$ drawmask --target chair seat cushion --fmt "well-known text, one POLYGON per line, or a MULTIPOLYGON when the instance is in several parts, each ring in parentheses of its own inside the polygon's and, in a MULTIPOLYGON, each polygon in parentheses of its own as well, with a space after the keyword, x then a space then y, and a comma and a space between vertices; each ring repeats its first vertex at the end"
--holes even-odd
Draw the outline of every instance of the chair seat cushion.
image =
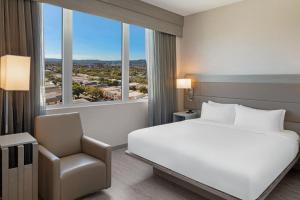
POLYGON ((60 163, 61 171, 60 175, 61 181, 61 199, 63 200, 74 199, 82 196, 99 190, 105 188, 106 178, 106 166, 102 161, 83 153, 79 153, 61 158, 60 163))

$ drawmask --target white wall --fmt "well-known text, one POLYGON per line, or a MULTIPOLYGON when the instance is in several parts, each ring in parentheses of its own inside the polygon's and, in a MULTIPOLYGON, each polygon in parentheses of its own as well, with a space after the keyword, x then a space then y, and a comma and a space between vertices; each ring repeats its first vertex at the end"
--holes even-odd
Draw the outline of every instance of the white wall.
POLYGON ((224 74, 300 74, 300 0, 246 0, 244 1, 201 13, 185 17, 184 26, 184 33, 182 41, 181 50, 182 67, 185 73, 224 74))
POLYGON ((107 143, 113 146, 121 145, 127 143, 127 136, 131 131, 142 128, 147 127, 148 121, 148 102, 136 102, 134 103, 122 103, 118 104, 96 105, 81 107, 75 106, 77 107, 64 108, 47 110, 47 114, 53 114, 73 112, 79 112, 81 116, 82 123, 85 134, 91 137, 96 139, 107 143))

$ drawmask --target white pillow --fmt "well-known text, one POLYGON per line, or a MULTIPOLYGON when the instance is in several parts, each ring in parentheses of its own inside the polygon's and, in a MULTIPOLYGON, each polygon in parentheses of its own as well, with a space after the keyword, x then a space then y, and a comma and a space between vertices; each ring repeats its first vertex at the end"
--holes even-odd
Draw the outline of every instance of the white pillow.
POLYGON ((228 124, 233 124, 234 122, 234 111, 231 106, 218 106, 209 104, 205 102, 203 102, 201 112, 201 119, 206 120, 208 120, 218 122, 228 124))
POLYGON ((255 131, 280 132, 283 131, 285 112, 287 111, 283 110, 263 110, 255 109, 239 105, 237 106, 236 107, 236 115, 234 124, 238 127, 245 128, 255 131))
POLYGON ((238 104, 229 104, 217 103, 212 101, 208 101, 208 104, 215 106, 222 107, 224 107, 224 109, 227 108, 228 110, 231 109, 231 113, 229 112, 228 111, 226 118, 227 116, 229 121, 230 119, 230 124, 234 124, 235 116, 235 106, 238 104))

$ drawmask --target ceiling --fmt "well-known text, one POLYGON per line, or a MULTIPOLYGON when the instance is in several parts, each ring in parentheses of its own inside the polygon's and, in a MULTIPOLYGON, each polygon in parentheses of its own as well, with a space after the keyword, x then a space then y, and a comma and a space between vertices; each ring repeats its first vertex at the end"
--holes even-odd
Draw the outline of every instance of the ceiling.
POLYGON ((147 3, 151 4, 169 11, 176 13, 180 15, 185 16, 199 12, 204 11, 218 7, 237 2, 241 1, 243 0, 141 0, 147 3))

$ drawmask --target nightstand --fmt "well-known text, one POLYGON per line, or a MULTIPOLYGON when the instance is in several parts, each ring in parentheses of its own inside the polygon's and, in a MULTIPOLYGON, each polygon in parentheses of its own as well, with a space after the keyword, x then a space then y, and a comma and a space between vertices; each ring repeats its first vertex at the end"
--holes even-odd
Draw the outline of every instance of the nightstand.
POLYGON ((33 200, 38 200, 38 145, 35 138, 34 138, 28 133, 19 133, 17 134, 13 134, 0 136, 0 147, 2 156, 1 160, 2 164, 2 200, 18 199, 33 200), (13 155, 16 159, 9 160, 13 155))
POLYGON ((176 122, 185 120, 197 118, 199 117, 197 112, 190 113, 184 112, 175 112, 177 113, 173 113, 173 122, 176 122))

